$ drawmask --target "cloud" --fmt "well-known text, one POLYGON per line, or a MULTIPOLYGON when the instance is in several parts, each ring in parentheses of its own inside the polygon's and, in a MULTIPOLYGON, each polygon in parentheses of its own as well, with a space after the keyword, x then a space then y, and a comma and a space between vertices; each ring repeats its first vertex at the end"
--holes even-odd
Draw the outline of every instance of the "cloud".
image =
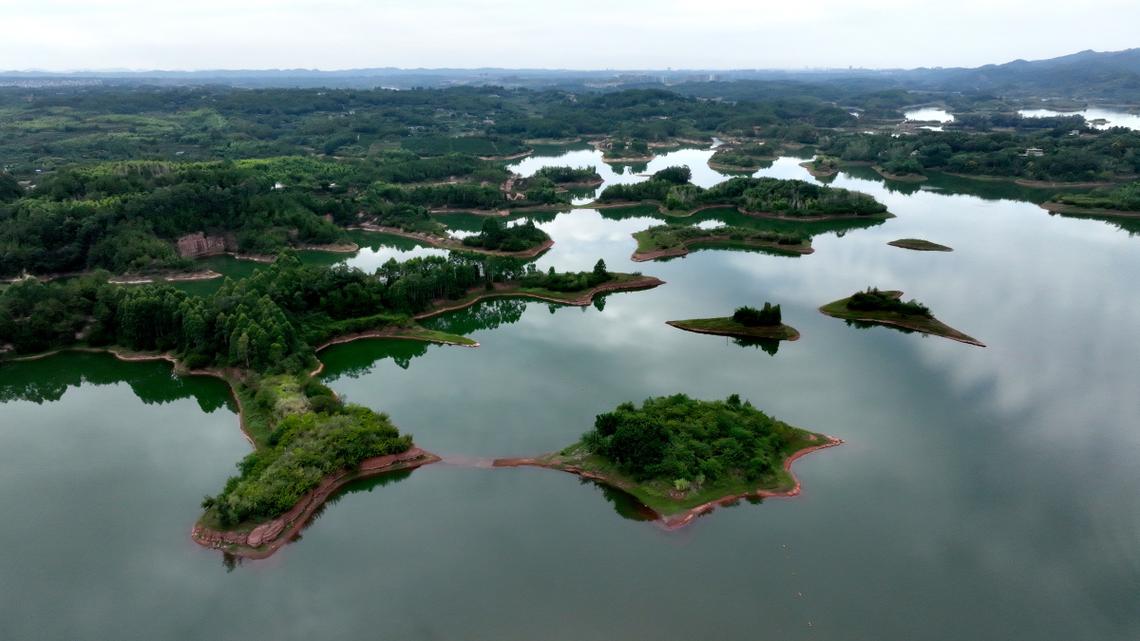
POLYGON ((94 2, 45 0, 6 7, 0 30, 0 68, 167 68, 171 69, 316 67, 326 69, 374 66, 430 67, 665 68, 715 68, 975 65, 1024 57, 1049 57, 1085 48, 1114 49, 1135 45, 1133 25, 1140 23, 1140 5, 1113 0, 1052 7, 1047 11, 1026 0, 962 0, 951 7, 893 0, 823 0, 793 4, 756 0, 694 0, 605 2, 590 0, 552 6, 519 0, 463 1, 422 0, 417 3, 351 0, 276 2, 265 0, 159 3, 125 0, 94 2))

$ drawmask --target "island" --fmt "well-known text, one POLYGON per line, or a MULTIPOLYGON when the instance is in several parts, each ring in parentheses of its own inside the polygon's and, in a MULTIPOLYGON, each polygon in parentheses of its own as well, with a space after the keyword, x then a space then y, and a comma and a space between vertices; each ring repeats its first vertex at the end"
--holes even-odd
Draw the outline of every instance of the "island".
POLYGON ((813 177, 820 178, 829 178, 836 175, 839 171, 840 167, 840 160, 830 156, 820 155, 808 161, 799 164, 806 169, 813 177))
POLYGON ((771 165, 777 156, 777 151, 761 142, 759 143, 746 143, 720 146, 713 154, 708 161, 709 167, 716 170, 728 172, 743 172, 752 173, 771 165))
POLYGON ((680 394, 647 399, 639 408, 632 403, 623 403, 613 411, 597 415, 593 429, 585 434, 580 441, 560 451, 533 458, 494 460, 495 467, 535 466, 568 472, 628 493, 654 512, 660 524, 667 528, 680 528, 717 507, 746 499, 795 496, 802 490, 799 482, 790 470, 793 462, 808 453, 840 444, 841 440, 797 428, 766 414, 734 394, 723 401, 702 401, 680 394))
POLYGON ((731 317, 723 317, 667 321, 668 325, 690 332, 727 336, 742 339, 758 339, 794 341, 799 339, 800 333, 794 328, 782 323, 782 314, 780 306, 765 302, 762 308, 758 309, 747 306, 737 308, 731 317))
POLYGON ((921 239, 905 238, 888 242, 887 244, 896 247, 917 251, 928 251, 951 252, 954 250, 950 247, 921 239))
POLYGON ((881 325, 903 330, 944 337, 959 342, 982 347, 986 347, 983 343, 937 320, 926 306, 914 300, 903 302, 901 291, 884 291, 873 287, 848 297, 838 300, 821 307, 820 311, 827 315, 845 320, 852 324, 863 326, 870 325, 881 325))
POLYGON ((528 298, 570 305, 587 305, 599 294, 656 287, 662 281, 639 274, 612 273, 600 259, 591 272, 540 271, 518 259, 457 254, 386 262, 374 275, 343 266, 307 266, 291 251, 241 281, 228 280, 209 296, 195 296, 168 285, 110 285, 102 272, 49 284, 28 278, 0 290, 0 360, 33 360, 61 350, 107 351, 124 360, 167 360, 179 374, 214 376, 229 384, 238 410, 241 429, 254 448, 219 493, 203 499, 204 513, 191 532, 195 542, 241 557, 267 557, 294 538, 328 499, 350 481, 431 464, 440 458, 416 446, 410 436, 400 433, 386 415, 346 402, 316 379, 323 367, 316 354, 331 345, 367 338, 392 338, 473 347, 479 344, 469 338, 423 327, 416 321, 498 297, 528 298))
POLYGON ((496 218, 489 218, 484 221, 480 233, 459 239, 445 234, 420 231, 411 231, 399 228, 365 223, 353 226, 353 229, 406 238, 420 242, 433 247, 455 251, 463 251, 489 255, 531 259, 538 257, 550 249, 555 243, 546 233, 539 229, 529 220, 520 225, 505 226, 496 218))
POLYGON ((561 188, 583 188, 596 187, 602 184, 604 180, 593 167, 548 166, 540 169, 533 174, 537 178, 544 178, 561 188))
POLYGON ((810 238, 795 234, 728 226, 706 229, 694 226, 662 225, 632 234, 637 243, 637 248, 630 258, 634 261, 639 262, 687 255, 694 248, 720 248, 762 250, 783 255, 803 255, 813 253, 810 238))
POLYGON ((671 167, 655 172, 647 182, 610 185, 601 192, 594 207, 625 207, 647 203, 656 204, 662 213, 670 216, 685 217, 709 209, 732 209, 753 217, 785 220, 814 221, 841 219, 884 219, 892 216, 884 205, 867 194, 802 181, 767 178, 735 177, 706 189, 691 183, 691 173, 687 167, 671 167))

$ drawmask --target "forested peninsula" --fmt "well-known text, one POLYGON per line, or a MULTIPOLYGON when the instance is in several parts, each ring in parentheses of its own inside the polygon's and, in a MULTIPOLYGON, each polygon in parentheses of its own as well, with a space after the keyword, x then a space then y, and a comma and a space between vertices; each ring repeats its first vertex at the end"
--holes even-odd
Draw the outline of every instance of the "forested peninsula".
POLYGON ((609 272, 600 260, 591 272, 541 272, 519 260, 458 254, 387 262, 372 276, 352 268, 307 266, 289 252, 244 280, 226 282, 212 295, 198 298, 168 285, 116 286, 99 274, 57 282, 20 281, 0 291, 0 361, 36 357, 64 349, 106 350, 125 360, 165 359, 174 362, 178 372, 216 376, 230 384, 238 405, 242 429, 254 447, 219 494, 203 499, 204 514, 194 529, 194 540, 241 556, 268 556, 286 542, 339 487, 356 478, 424 465, 439 459, 414 445, 410 435, 402 435, 386 416, 345 402, 313 377, 321 370, 315 353, 329 344, 365 337, 390 337, 475 347, 470 338, 422 328, 415 320, 476 304, 487 297, 520 297, 584 306, 597 294, 654 287, 662 282, 649 276, 609 272))

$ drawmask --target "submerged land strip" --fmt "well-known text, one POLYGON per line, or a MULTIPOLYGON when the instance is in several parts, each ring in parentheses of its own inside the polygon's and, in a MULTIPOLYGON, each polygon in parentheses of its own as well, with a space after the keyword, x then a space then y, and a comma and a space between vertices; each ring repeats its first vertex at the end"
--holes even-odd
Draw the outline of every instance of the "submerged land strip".
POLYGON ((944 245, 921 239, 905 238, 907 239, 900 239, 888 242, 887 244, 895 247, 917 251, 928 251, 953 252, 952 248, 944 245))

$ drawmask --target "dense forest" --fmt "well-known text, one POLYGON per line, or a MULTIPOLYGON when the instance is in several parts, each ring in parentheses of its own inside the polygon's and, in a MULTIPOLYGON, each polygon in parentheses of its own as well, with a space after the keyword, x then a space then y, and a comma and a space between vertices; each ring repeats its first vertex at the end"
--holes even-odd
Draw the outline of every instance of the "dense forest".
POLYGON ((882 291, 877 288, 868 288, 867 290, 855 293, 847 300, 846 307, 852 311, 887 312, 910 316, 916 316, 929 318, 933 316, 928 308, 917 300, 902 301, 897 292, 882 291))
POLYGON ((624 403, 611 412, 597 415, 594 429, 583 436, 583 443, 589 451, 615 463, 622 472, 641 482, 662 480, 674 485, 680 491, 737 478, 758 481, 771 476, 779 467, 790 447, 799 437, 798 430, 765 414, 734 394, 724 401, 699 401, 679 393, 672 396, 647 399, 640 408, 631 403, 624 403))
POLYGON ((735 177, 707 189, 689 183, 688 168, 668 168, 655 173, 649 181, 627 185, 612 185, 606 188, 598 198, 601 203, 656 201, 669 210, 687 211, 702 207, 721 206, 738 208, 748 212, 807 217, 844 215, 865 216, 886 213, 886 207, 870 196, 840 188, 834 188, 796 180, 783 180, 772 178, 735 177))

